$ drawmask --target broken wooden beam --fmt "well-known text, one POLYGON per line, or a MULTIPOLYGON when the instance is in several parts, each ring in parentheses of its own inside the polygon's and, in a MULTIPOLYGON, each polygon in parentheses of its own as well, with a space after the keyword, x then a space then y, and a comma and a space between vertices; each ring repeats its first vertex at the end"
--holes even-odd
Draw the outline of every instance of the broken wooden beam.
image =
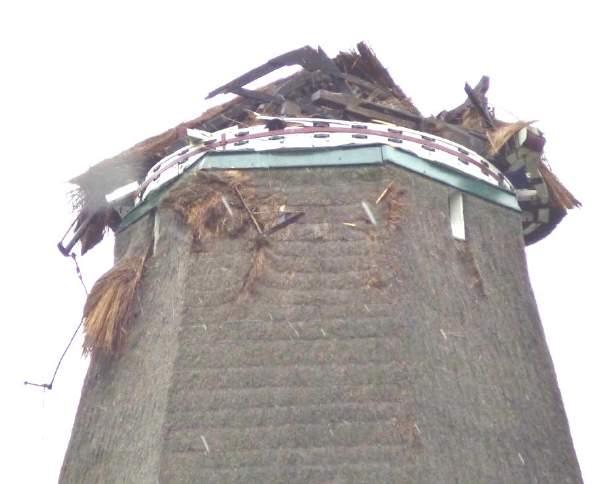
POLYGON ((354 96, 323 90, 318 90, 311 97, 312 103, 330 107, 340 107, 349 113, 361 116, 371 120, 376 119, 398 125, 404 125, 408 127, 416 127, 422 121, 422 117, 407 111, 360 99, 354 96))
POLYGON ((482 117, 488 128, 495 129, 496 127, 494 121, 489 114, 487 108, 487 102, 483 103, 479 98, 476 91, 467 83, 465 83, 465 91, 468 97, 472 104, 478 111, 482 117))
POLYGON ((245 201, 238 187, 239 186, 234 186, 234 189, 243 206, 246 210, 257 231, 260 235, 264 235, 263 231, 253 213, 245 201))
POLYGON ((234 87, 231 92, 242 97, 248 98, 262 103, 269 103, 276 102, 281 103, 284 101, 284 97, 280 95, 273 95, 266 93, 262 91, 258 91, 242 88, 244 87, 234 87))
POLYGON ((350 92, 346 84, 339 76, 341 73, 335 63, 325 53, 321 48, 316 50, 309 46, 306 46, 278 56, 238 77, 226 84, 212 91, 207 95, 207 99, 223 93, 233 93, 240 88, 282 67, 295 65, 299 65, 308 71, 314 71, 319 70, 330 75, 335 76, 340 87, 350 92))
MULTIPOLYGON (((471 96, 467 91, 467 99, 462 104, 455 108, 448 111, 442 111, 437 117, 440 119, 449 123, 454 123, 458 124, 461 122, 464 115, 470 108, 473 102, 471 96)), ((473 99, 474 98, 483 106, 487 106, 487 101, 486 94, 489 88, 489 77, 484 75, 472 90, 474 93, 473 99)), ((465 92, 468 90, 465 86, 465 92)))

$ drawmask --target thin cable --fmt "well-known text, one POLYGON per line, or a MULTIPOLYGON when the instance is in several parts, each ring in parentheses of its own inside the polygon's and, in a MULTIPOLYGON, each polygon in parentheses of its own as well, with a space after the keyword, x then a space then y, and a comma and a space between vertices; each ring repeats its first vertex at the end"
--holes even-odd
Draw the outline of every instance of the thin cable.
POLYGON ((76 254, 72 252, 70 255, 75 265, 77 275, 81 283, 87 297, 88 297, 89 293, 84 282, 80 268, 76 258, 76 254))
MULTIPOLYGON (((25 385, 40 387, 45 389, 52 390, 53 384, 60 367, 64 358, 72 344, 80 329, 83 323, 82 318, 72 335, 59 360, 57 364, 50 383, 43 383, 43 384, 24 381, 25 385)), ((81 271, 77 261, 75 253, 70 254, 75 265, 77 275, 87 296, 89 294, 83 279, 81 271)))

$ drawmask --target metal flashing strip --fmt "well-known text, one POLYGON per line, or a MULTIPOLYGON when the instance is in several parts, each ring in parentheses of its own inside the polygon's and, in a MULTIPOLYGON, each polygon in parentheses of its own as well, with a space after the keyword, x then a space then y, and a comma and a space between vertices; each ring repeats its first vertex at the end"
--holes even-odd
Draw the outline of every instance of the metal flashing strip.
POLYGON ((484 181, 457 170, 425 160, 402 150, 384 145, 375 146, 343 147, 309 150, 287 150, 260 152, 213 152, 206 155, 197 165, 199 169, 261 169, 307 167, 320 167, 379 164, 388 162, 462 191, 518 212, 521 211, 515 193, 489 184, 484 181))
POLYGON ((176 177, 180 176, 182 172, 203 157, 216 152, 264 151, 314 149, 322 149, 334 147, 360 146, 381 144, 409 152, 416 156, 457 170, 501 188, 513 189, 507 178, 495 167, 482 157, 470 150, 451 141, 407 128, 387 124, 347 122, 340 120, 319 120, 311 118, 275 118, 285 125, 278 129, 271 129, 263 125, 256 125, 245 128, 234 126, 212 133, 200 132, 194 143, 164 158, 154 165, 142 183, 138 191, 140 201, 145 199, 149 193, 176 177), (201 143, 201 139, 211 137, 201 143))
POLYGON ((248 169, 265 168, 324 167, 367 164, 381 164, 383 161, 382 146, 378 145, 362 146, 332 148, 298 149, 269 151, 213 152, 207 154, 197 165, 199 169, 248 169))
MULTIPOLYGON (((308 149, 265 151, 210 152, 197 163, 192 165, 190 169, 211 170, 279 169, 324 167, 392 164, 503 207, 519 212, 520 210, 515 193, 487 183, 484 181, 455 169, 426 160, 399 149, 384 145, 373 145, 369 146, 360 146, 308 149)), ((119 232, 138 220, 157 207, 162 197, 177 178, 157 188, 149 193, 144 201, 129 212, 118 227, 119 232)))
POLYGON ((170 188, 173 184, 173 181, 172 181, 151 192, 142 203, 138 204, 125 215, 116 230, 117 233, 125 229, 129 226, 138 221, 146 215, 157 208, 163 196, 170 188))
POLYGON ((457 170, 425 160, 411 154, 389 146, 382 146, 383 161, 390 162, 416 173, 462 191, 518 212, 522 212, 515 194, 515 193, 487 183, 477 178, 457 170))

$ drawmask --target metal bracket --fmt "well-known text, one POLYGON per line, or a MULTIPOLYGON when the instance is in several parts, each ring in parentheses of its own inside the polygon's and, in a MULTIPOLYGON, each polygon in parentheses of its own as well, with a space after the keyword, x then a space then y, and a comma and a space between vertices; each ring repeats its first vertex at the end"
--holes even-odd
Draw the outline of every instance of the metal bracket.
POLYGON ((64 235, 57 244, 58 249, 64 256, 69 257, 73 248, 80 239, 85 232, 90 223, 95 215, 95 212, 92 213, 86 217, 84 221, 80 224, 69 240, 65 246, 64 243, 70 232, 77 223, 79 217, 76 217, 70 225, 64 235))

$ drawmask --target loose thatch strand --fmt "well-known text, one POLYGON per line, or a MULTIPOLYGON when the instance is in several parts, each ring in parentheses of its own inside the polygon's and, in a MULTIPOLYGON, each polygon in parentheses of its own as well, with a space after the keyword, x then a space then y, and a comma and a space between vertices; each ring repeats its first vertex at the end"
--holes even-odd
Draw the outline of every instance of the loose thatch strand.
POLYGON ((202 171, 194 174, 181 185, 172 190, 167 198, 163 201, 163 205, 171 208, 179 214, 190 229, 194 246, 199 246, 206 235, 215 235, 226 234, 230 236, 235 236, 247 227, 247 216, 236 197, 234 191, 234 187, 244 183, 248 177, 241 171, 226 171, 219 175, 202 171))
POLYGON ((389 72, 382 64, 371 48, 364 42, 359 42, 356 47, 357 50, 340 52, 334 60, 339 67, 344 71, 359 77, 377 85, 389 91, 397 102, 390 102, 390 99, 378 99, 377 101, 387 102, 391 104, 399 105, 409 111, 416 114, 420 114, 418 109, 395 82, 389 72))
POLYGON ((372 272, 370 273, 366 284, 368 288, 376 289, 380 289, 384 288, 387 284, 382 277, 380 272, 377 268, 372 272))
POLYGON ((68 191, 68 198, 74 213, 79 213, 82 209, 86 203, 85 199, 86 195, 84 190, 78 186, 68 191))
POLYGON ((459 243, 456 247, 457 252, 464 267, 465 273, 467 274, 469 287, 477 290, 480 296, 487 297, 487 295, 480 270, 469 244, 465 243, 459 243))
POLYGON ((147 255, 129 257, 122 260, 100 278, 93 287, 87 299, 83 313, 85 337, 82 350, 85 354, 100 351, 111 353, 117 351, 121 346, 126 335, 128 326, 133 316, 133 307, 137 288, 141 279, 147 255))
POLYGON ((490 153, 492 156, 496 155, 509 140, 522 129, 527 127, 534 123, 534 121, 529 122, 519 121, 514 123, 507 123, 493 130, 487 131, 487 137, 490 144, 490 153))
POLYGON ((405 200, 406 196, 406 192, 400 188, 399 190, 391 189, 388 196, 388 210, 387 221, 388 226, 391 230, 395 230, 399 226, 403 213, 403 211, 406 205, 405 200))
POLYGON ((559 180, 553 172, 549 168, 546 163, 541 160, 538 165, 539 170, 549 190, 554 204, 568 210, 582 205, 580 201, 576 199, 572 193, 568 191, 564 185, 559 180))
POLYGON ((468 106, 463 112, 462 117, 460 124, 461 127, 466 129, 480 132, 484 131, 486 127, 486 123, 483 116, 480 113, 475 107, 468 106))
MULTIPOLYGON (((121 219, 118 213, 110 205, 95 212, 80 240, 81 248, 81 255, 83 255, 89 250, 100 242, 109 228, 113 230, 119 225, 121 219)), ((80 217, 81 220, 88 218, 89 214, 88 210, 83 210, 80 217)))
POLYGON ((240 294, 253 294, 256 282, 260 279, 267 259, 266 252, 270 244, 267 238, 261 236, 255 240, 253 248, 253 254, 251 264, 244 277, 242 285, 240 290, 240 294))

